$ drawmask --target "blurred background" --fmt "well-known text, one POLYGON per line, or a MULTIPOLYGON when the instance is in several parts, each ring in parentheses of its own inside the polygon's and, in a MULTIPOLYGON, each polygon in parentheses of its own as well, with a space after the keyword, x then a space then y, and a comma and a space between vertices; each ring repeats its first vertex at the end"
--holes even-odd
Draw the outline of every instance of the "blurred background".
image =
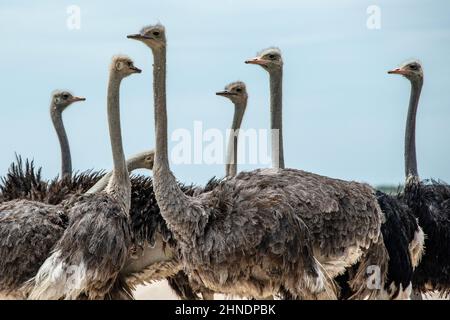
MULTIPOLYGON (((180 127, 192 131, 194 121, 202 121, 204 129, 217 128, 224 132, 230 126, 233 110, 232 103, 214 94, 232 80, 246 81, 249 94, 248 110, 241 128, 269 128, 269 104, 268 75, 260 67, 244 65, 244 60, 253 56, 261 49, 274 45, 282 49, 284 61, 284 132, 286 165, 333 177, 363 181, 376 185, 397 185, 404 180, 403 139, 410 88, 408 81, 398 76, 390 76, 385 73, 410 58, 420 58, 425 72, 425 81, 417 119, 417 145, 419 172, 422 178, 434 177, 450 182, 450 62, 450 2, 445 0, 429 2, 417 0, 344 0, 298 1, 294 0, 144 1, 129 0, 122 2, 77 0, 36 2, 3 0, 0 5, 1 57, 0 61, 1 131, 0 176, 5 174, 16 153, 34 160, 48 179, 58 175, 60 168, 59 144, 49 117, 50 96, 53 89, 66 89, 87 98, 86 102, 72 105, 63 115, 71 147, 74 170, 109 169, 112 164, 106 117, 106 92, 109 62, 113 54, 128 54, 144 72, 124 80, 121 93, 122 126, 126 155, 154 147, 154 131, 152 93, 152 59, 150 50, 140 43, 126 39, 127 34, 138 32, 145 25, 160 22, 166 26, 168 41, 168 94, 169 134, 180 127), (79 9, 79 29, 71 26, 72 6, 79 9)), ((173 171, 182 182, 203 184, 212 176, 224 176, 224 165, 173 165, 173 171)), ((241 165, 238 170, 249 170, 259 165, 241 165)))

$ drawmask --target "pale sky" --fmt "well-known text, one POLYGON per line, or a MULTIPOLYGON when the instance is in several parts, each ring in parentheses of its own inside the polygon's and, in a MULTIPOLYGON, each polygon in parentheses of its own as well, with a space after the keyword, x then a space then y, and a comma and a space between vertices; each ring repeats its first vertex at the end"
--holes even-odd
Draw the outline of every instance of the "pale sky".
MULTIPOLYGON (((177 1, 76 1, 21 1, 3 0, 0 5, 1 59, 1 138, 0 175, 5 173, 16 152, 42 166, 45 177, 54 177, 60 170, 59 146, 48 113, 51 92, 56 89, 68 89, 77 95, 86 97, 88 101, 71 106, 64 114, 75 170, 111 168, 112 162, 106 120, 106 92, 108 68, 112 54, 128 54, 144 72, 124 80, 121 93, 122 128, 125 152, 129 155, 154 146, 154 130, 152 94, 152 59, 150 50, 138 42, 126 39, 127 34, 138 32, 142 26, 159 22, 166 26, 168 41, 168 93, 169 131, 181 128, 193 131, 194 121, 202 121, 205 129, 217 128, 223 131, 230 126, 233 109, 229 101, 214 94, 230 82, 242 79, 247 85, 249 100, 243 128, 267 128, 269 124, 268 76, 261 68, 244 64, 244 60, 270 45, 282 49, 284 61, 284 132, 286 165, 333 177, 379 184, 397 184, 403 182, 403 138, 410 87, 407 80, 385 73, 406 60, 416 57, 423 62, 425 81, 417 119, 417 146, 419 171, 422 178, 440 178, 450 183, 450 2, 446 0, 435 1, 405 0, 347 0, 275 1, 271 0, 177 1), (81 30, 69 30, 66 25, 68 5, 77 5, 81 10, 81 30), (381 11, 381 30, 367 29, 367 7, 377 4, 381 11)), ((212 175, 223 176, 224 168, 220 165, 173 165, 176 176, 183 182, 205 183, 212 175)), ((244 170, 262 167, 257 165, 245 165, 238 168, 244 170)))

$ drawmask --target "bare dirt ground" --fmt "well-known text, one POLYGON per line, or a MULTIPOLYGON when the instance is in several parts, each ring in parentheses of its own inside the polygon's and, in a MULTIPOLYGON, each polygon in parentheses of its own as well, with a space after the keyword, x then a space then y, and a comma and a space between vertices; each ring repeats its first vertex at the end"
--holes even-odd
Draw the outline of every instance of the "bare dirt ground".
MULTIPOLYGON (((143 286, 139 286, 134 293, 137 300, 178 300, 177 296, 171 290, 166 281, 161 281, 149 285, 143 286)), ((424 295, 424 300, 441 300, 438 294, 431 293, 425 297, 424 295)), ((225 298, 221 295, 216 295, 216 299, 222 299, 225 298)))
MULTIPOLYGON (((134 293, 136 300, 178 300, 177 296, 173 292, 168 285, 167 281, 162 281, 144 286, 138 286, 134 293)), ((227 299, 224 295, 215 294, 215 299, 227 299)))
POLYGON ((144 286, 138 286, 134 293, 137 300, 178 300, 177 296, 173 293, 168 284, 167 281, 160 281, 155 283, 144 286))

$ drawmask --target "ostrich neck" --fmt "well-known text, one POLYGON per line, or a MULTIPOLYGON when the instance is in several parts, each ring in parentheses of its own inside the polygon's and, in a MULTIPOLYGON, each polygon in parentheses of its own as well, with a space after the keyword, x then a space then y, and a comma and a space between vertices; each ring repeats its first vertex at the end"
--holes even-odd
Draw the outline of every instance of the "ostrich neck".
POLYGON ((154 51, 154 57, 153 74, 154 80, 153 87, 154 95, 155 117, 156 138, 155 163, 155 170, 161 168, 165 169, 170 173, 168 158, 167 135, 167 120, 166 97, 166 48, 161 48, 154 51))
POLYGON ((246 107, 246 100, 235 103, 235 107, 229 140, 227 152, 226 172, 226 176, 229 177, 235 176, 237 173, 237 162, 238 142, 239 130, 242 122, 246 107))
POLYGON ((63 122, 62 117, 62 112, 58 111, 55 105, 52 104, 50 114, 51 112, 51 117, 55 130, 57 134, 60 146, 61 156, 61 176, 62 178, 71 176, 72 172, 71 154, 70 151, 69 143, 63 122))
POLYGON ((270 106, 271 122, 272 144, 272 166, 275 168, 285 168, 284 161, 283 139, 282 128, 282 69, 274 71, 270 72, 270 106))
MULTIPOLYGON (((137 169, 144 169, 148 168, 144 164, 141 158, 142 154, 140 153, 136 155, 131 157, 132 158, 127 159, 126 163, 127 169, 129 173, 137 169)), ((113 174, 113 171, 111 171, 106 174, 86 192, 87 194, 96 193, 101 191, 104 190, 113 174)))
POLYGON ((161 211, 162 216, 180 241, 187 242, 191 241, 193 232, 198 226, 198 216, 193 212, 191 207, 193 200, 185 195, 180 188, 169 166, 167 140, 167 121, 166 98, 166 48, 153 49, 154 61, 153 69, 154 83, 154 93, 155 133, 156 145, 154 165, 153 171, 154 175, 154 188, 155 196, 161 211))
POLYGON ((405 138, 405 148, 404 152, 405 162, 405 174, 407 179, 410 176, 418 177, 418 172, 416 154, 416 144, 415 140, 416 122, 416 117, 420 95, 422 87, 422 82, 411 82, 411 92, 409 105, 406 125, 405 138))
POLYGON ((107 104, 108 120, 113 159, 113 174, 106 190, 109 193, 114 193, 119 196, 119 200, 124 201, 125 208, 129 209, 130 204, 131 190, 130 182, 124 154, 121 134, 120 115, 120 97, 119 93, 120 89, 120 84, 122 79, 113 72, 111 72, 108 88, 107 104))

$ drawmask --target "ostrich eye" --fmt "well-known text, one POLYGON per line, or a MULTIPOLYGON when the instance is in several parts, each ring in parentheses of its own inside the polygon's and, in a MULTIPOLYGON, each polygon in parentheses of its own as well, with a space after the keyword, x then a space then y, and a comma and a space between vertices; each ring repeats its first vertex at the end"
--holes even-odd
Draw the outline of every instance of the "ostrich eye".
POLYGON ((274 54, 270 54, 269 57, 269 58, 273 60, 274 58, 275 60, 275 55, 274 54))
POLYGON ((241 88, 237 88, 236 91, 238 92, 242 92, 242 89, 241 88))
POLYGON ((410 69, 415 70, 419 69, 418 68, 418 66, 416 65, 410 65, 410 69))
POLYGON ((67 94, 63 94, 63 99, 67 100, 69 97, 69 95, 67 94))
POLYGON ((130 67, 134 64, 130 61, 127 62, 129 63, 127 63, 129 67, 130 67))
POLYGON ((152 158, 151 157, 147 157, 146 160, 146 161, 151 162, 152 160, 152 158))
POLYGON ((154 31, 153 34, 155 36, 159 36, 160 34, 160 32, 158 31, 154 31))

